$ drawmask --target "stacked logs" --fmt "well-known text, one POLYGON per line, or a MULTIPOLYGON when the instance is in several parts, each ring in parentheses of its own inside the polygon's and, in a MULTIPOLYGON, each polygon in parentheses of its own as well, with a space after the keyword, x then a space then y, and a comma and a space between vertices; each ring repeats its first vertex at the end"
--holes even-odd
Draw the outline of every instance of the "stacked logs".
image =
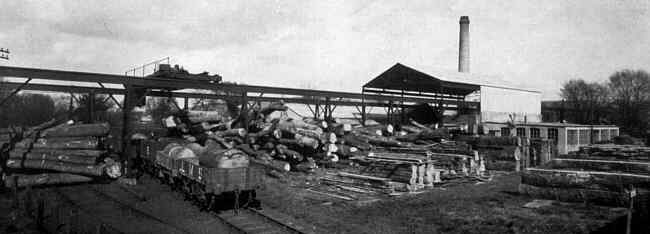
POLYGON ((56 184, 67 184, 85 182, 101 177, 118 178, 121 174, 121 167, 119 163, 109 157, 109 153, 103 148, 103 138, 107 136, 110 129, 109 125, 105 123, 99 124, 66 124, 54 125, 54 120, 39 126, 22 131, 13 131, 11 144, 4 145, 4 153, 6 160, 3 164, 11 170, 12 174, 3 177, 5 186, 10 187, 19 187, 56 184))
POLYGON ((530 196, 572 202, 585 202, 603 205, 629 207, 631 200, 638 210, 648 210, 647 202, 650 197, 650 160, 644 151, 646 147, 627 145, 592 145, 581 148, 578 152, 567 155, 563 155, 535 168, 529 168, 523 171, 519 191, 530 196))
MULTIPOLYGON (((410 125, 396 126, 391 125, 353 126, 350 122, 336 120, 328 122, 308 118, 298 119, 289 118, 286 114, 274 115, 289 110, 283 103, 270 103, 265 106, 257 105, 233 119, 220 112, 198 112, 192 111, 178 113, 163 120, 163 125, 169 129, 168 137, 181 137, 187 141, 182 146, 187 150, 180 150, 187 159, 204 166, 229 165, 230 164, 220 164, 213 159, 226 160, 232 158, 226 154, 248 156, 249 161, 262 164, 275 172, 296 171, 310 172, 319 165, 338 167, 339 162, 364 157, 370 152, 379 147, 403 148, 416 147, 429 147, 440 144, 443 139, 448 139, 449 135, 445 129, 437 129, 412 121, 410 125)), ((411 166, 402 172, 396 173, 396 180, 411 181, 411 166)), ((450 160, 441 158, 441 162, 450 160)))

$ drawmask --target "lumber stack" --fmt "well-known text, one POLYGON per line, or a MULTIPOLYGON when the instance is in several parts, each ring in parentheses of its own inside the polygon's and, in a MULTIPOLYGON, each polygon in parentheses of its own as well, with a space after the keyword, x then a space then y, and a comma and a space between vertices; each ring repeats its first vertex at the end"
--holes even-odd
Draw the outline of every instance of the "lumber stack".
POLYGON ((483 161, 476 152, 470 152, 471 155, 433 152, 424 147, 420 148, 377 148, 369 153, 366 157, 355 158, 361 167, 358 174, 388 179, 391 181, 405 184, 408 191, 415 191, 427 187, 433 187, 435 183, 439 183, 448 178, 471 177, 482 176, 484 172, 484 167, 481 167, 483 161))
POLYGON ((577 154, 564 155, 536 168, 529 168, 522 172, 522 177, 519 189, 521 193, 536 197, 572 202, 586 202, 603 205, 628 207, 631 198, 630 192, 635 190, 637 195, 634 199, 635 203, 647 208, 647 202, 650 197, 650 160, 643 160, 640 156, 644 152, 636 147, 603 145, 594 145, 581 149, 577 154), (619 152, 626 152, 624 155, 619 152))
POLYGON ((592 158, 610 159, 617 160, 615 159, 628 160, 641 160, 645 161, 650 160, 650 147, 634 145, 625 145, 603 144, 596 144, 594 145, 589 145, 580 147, 579 151, 572 154, 571 157, 578 157, 583 158, 587 157, 592 158))
POLYGON ((518 171, 522 168, 526 168, 530 163, 530 142, 526 139, 508 136, 503 137, 491 136, 462 136, 455 139, 458 141, 463 141, 470 145, 474 150, 478 151, 479 155, 485 160, 485 166, 488 170, 511 171, 518 171))
POLYGON ((54 126, 52 122, 16 133, 12 139, 12 144, 5 148, 6 161, 5 166, 10 169, 11 175, 4 177, 4 185, 10 187, 16 187, 87 182, 100 177, 116 178, 121 176, 121 165, 110 157, 108 151, 104 149, 103 142, 110 129, 109 125, 105 123, 97 124, 62 124, 54 126))

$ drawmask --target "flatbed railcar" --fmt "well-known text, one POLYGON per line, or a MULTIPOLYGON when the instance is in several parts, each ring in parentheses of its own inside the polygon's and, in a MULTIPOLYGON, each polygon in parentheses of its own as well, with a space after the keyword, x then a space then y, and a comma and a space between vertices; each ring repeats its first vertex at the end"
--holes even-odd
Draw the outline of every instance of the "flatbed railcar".
POLYGON ((139 152, 142 168, 151 175, 160 179, 161 182, 168 184, 175 190, 178 190, 185 194, 185 198, 193 201, 206 210, 223 210, 243 208, 248 207, 257 208, 261 207, 261 203, 256 198, 256 190, 260 189, 263 185, 262 178, 265 172, 264 166, 251 162, 248 167, 236 168, 217 168, 205 167, 186 160, 178 159, 174 159, 160 152, 167 144, 176 141, 182 143, 180 138, 177 140, 164 140, 160 141, 152 140, 146 140, 141 142, 139 152))

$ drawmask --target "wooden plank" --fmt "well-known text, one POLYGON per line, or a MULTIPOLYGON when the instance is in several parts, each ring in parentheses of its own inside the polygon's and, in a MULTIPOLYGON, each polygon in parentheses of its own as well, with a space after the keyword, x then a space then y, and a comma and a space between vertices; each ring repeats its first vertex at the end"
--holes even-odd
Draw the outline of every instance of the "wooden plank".
POLYGON ((372 176, 368 176, 356 174, 349 173, 343 172, 339 172, 338 175, 344 177, 348 177, 358 179, 370 180, 374 181, 385 182, 390 182, 390 179, 388 178, 384 178, 372 176))

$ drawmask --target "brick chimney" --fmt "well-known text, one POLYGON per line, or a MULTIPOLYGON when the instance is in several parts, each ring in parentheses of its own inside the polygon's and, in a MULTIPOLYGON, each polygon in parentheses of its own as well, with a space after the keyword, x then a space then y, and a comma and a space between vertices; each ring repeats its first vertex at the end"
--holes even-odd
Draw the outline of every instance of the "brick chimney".
POLYGON ((461 16, 459 21, 460 25, 459 42, 459 53, 458 72, 470 72, 470 50, 469 25, 470 21, 468 16, 461 16))

